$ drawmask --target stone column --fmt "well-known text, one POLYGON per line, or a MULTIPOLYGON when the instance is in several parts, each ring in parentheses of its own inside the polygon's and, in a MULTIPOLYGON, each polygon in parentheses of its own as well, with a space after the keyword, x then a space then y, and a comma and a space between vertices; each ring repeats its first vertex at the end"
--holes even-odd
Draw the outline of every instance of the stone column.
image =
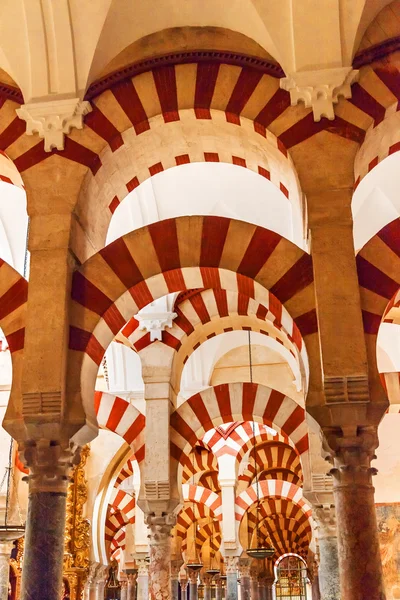
POLYGON ((251 569, 250 574, 251 597, 251 600, 259 600, 258 581, 258 573, 255 569, 251 569))
POLYGON ((94 597, 94 600, 104 600, 105 588, 109 574, 109 567, 106 565, 101 565, 98 570, 96 574, 96 585, 94 597))
POLYGON ((216 580, 216 594, 215 599, 218 600, 222 600, 223 594, 223 590, 222 581, 220 577, 219 576, 216 580))
POLYGON ((374 451, 378 445, 376 427, 359 427, 338 435, 336 430, 324 428, 325 438, 333 460, 333 467, 330 472, 333 477, 337 524, 341 600, 385 600, 380 552, 374 498, 374 488, 372 484, 372 476, 378 471, 371 467, 371 461, 374 457, 374 451))
POLYGON ((202 578, 204 586, 204 600, 211 600, 211 592, 212 576, 208 575, 209 574, 204 574, 202 578))
POLYGON ((316 522, 319 547, 319 570, 318 575, 321 600, 340 600, 340 583, 338 557, 337 536, 335 507, 332 505, 322 505, 313 507, 313 516, 316 522))
POLYGON ((47 441, 30 446, 26 445, 21 453, 24 461, 29 468, 28 482, 29 486, 29 494, 24 551, 21 600, 28 600, 37 599, 44 600, 54 600, 61 595, 62 581, 67 488, 72 462, 79 462, 79 453, 77 449, 63 448, 58 444, 50 445, 47 441))
POLYGON ((273 590, 274 578, 273 576, 269 576, 265 578, 265 600, 273 600, 273 590))
POLYGON ((176 521, 174 515, 167 514, 162 516, 148 515, 147 522, 149 529, 149 552, 150 556, 149 571, 149 590, 151 600, 171 600, 171 594, 170 568, 171 558, 171 531, 176 521))
POLYGON ((137 600, 149 600, 149 565, 147 561, 143 559, 135 560, 138 568, 137 585, 137 600))
POLYGON ((259 600, 268 600, 267 595, 265 573, 263 574, 259 574, 258 579, 258 594, 259 600))
POLYGON ((136 594, 137 576, 137 572, 127 572, 127 600, 136 600, 136 594))
POLYGON ((98 563, 90 564, 88 576, 85 583, 83 596, 84 600, 95 600, 96 580, 96 573, 99 567, 98 563))
POLYGON ((241 588, 241 600, 251 600, 251 594, 250 571, 250 560, 244 559, 240 559, 239 562, 240 586, 241 588))
POLYGON ((171 596, 172 600, 179 600, 179 574, 182 563, 182 561, 174 560, 171 563, 171 596))
POLYGON ((180 580, 181 596, 181 600, 187 600, 187 593, 188 583, 188 579, 185 579, 181 578, 180 580))
POLYGON ((193 570, 189 568, 188 570, 189 576, 189 594, 190 600, 198 600, 198 571, 193 570))
POLYGON ((238 557, 234 556, 225 557, 226 567, 226 577, 227 575, 226 584, 226 600, 238 600, 238 581, 237 573, 238 561, 238 557))
POLYGON ((0 541, 0 600, 8 600, 9 580, 10 561, 11 553, 13 546, 13 541, 0 541))

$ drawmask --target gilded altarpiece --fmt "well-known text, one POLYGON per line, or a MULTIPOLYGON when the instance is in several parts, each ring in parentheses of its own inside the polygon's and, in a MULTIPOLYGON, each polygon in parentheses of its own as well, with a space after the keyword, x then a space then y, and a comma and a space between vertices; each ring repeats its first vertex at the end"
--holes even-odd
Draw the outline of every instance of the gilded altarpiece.
POLYGON ((80 462, 74 469, 67 493, 67 504, 65 538, 64 571, 64 598, 71 600, 80 600, 83 596, 84 585, 88 575, 89 567, 90 537, 90 525, 89 521, 83 518, 83 508, 86 501, 88 493, 87 488, 87 482, 85 476, 85 468, 89 452, 89 447, 87 446, 82 449, 80 462))

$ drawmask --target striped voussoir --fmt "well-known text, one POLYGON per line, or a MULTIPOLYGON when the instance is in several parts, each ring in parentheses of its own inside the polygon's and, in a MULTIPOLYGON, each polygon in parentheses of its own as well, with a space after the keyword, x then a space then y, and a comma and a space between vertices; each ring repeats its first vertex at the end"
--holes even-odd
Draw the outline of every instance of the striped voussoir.
POLYGON ((115 509, 109 505, 108 507, 106 520, 105 523, 105 540, 111 542, 120 529, 125 526, 128 520, 123 512, 115 509))
MULTIPOLYGON (((396 297, 400 287, 400 217, 381 229, 361 250, 356 258, 359 285, 364 329, 365 333, 373 339, 372 345, 375 353, 375 340, 384 315, 386 317, 396 297)), ((376 361, 375 354, 370 359, 376 361)))
POLYGON ((209 388, 192 396, 171 414, 171 454, 177 461, 181 460, 182 455, 186 453, 205 432, 213 428, 221 422, 226 423, 237 421, 261 421, 266 425, 280 429, 291 439, 300 455, 307 452, 309 448, 309 443, 304 409, 294 401, 280 392, 259 384, 242 383, 223 384, 209 388))
POLYGON ((198 480, 198 485, 202 486, 211 490, 219 494, 221 490, 219 482, 218 474, 219 474, 218 470, 211 470, 201 474, 198 480))
POLYGON ((121 559, 122 553, 125 549, 126 543, 126 528, 122 527, 115 535, 111 541, 110 548, 110 557, 118 561, 121 559))
POLYGON ((125 516, 128 522, 133 524, 135 521, 135 497, 121 489, 114 488, 109 504, 117 511, 122 512, 125 516))
POLYGON ((115 482, 115 486, 114 487, 118 488, 124 480, 130 477, 134 474, 134 468, 135 462, 137 467, 137 465, 136 460, 132 457, 127 460, 125 464, 121 469, 115 482))
POLYGON ((268 518, 260 525, 259 530, 261 539, 270 540, 278 555, 292 551, 303 555, 307 552, 310 541, 307 533, 299 534, 295 531, 288 529, 291 523, 290 520, 276 517, 277 518, 268 518))
POLYGON ((303 336, 316 332, 317 326, 311 257, 293 244, 274 232, 244 222, 222 217, 186 216, 159 222, 132 232, 116 240, 89 259, 74 273, 71 293, 72 298, 69 348, 90 359, 86 364, 92 378, 96 372, 107 346, 132 316, 155 299, 172 292, 196 288, 230 289, 239 293, 244 293, 270 308, 276 315, 285 305, 303 336))
MULTIPOLYGON (((174 311, 177 315, 173 322, 172 327, 162 332, 162 342, 179 352, 182 365, 185 364, 190 355, 202 343, 215 335, 229 331, 250 329, 262 333, 275 341, 278 348, 283 347, 297 360, 302 360, 304 365, 306 350, 300 333, 295 323, 286 310, 277 310, 275 315, 273 306, 267 307, 245 294, 225 290, 211 289, 199 291, 175 306, 174 311)), ((136 351, 140 351, 151 343, 149 334, 139 330, 137 321, 134 317, 123 329, 121 333, 126 336, 136 351)))
POLYGON ((195 502, 196 504, 203 505, 209 509, 216 519, 221 520, 222 518, 222 504, 219 495, 209 489, 203 488, 202 486, 189 484, 183 484, 182 489, 182 495, 185 502, 195 502))
POLYGON ((195 520, 204 519, 214 518, 214 516, 206 505, 197 503, 193 507, 193 503, 183 505, 183 507, 179 513, 177 518, 176 531, 176 535, 184 540, 187 534, 187 530, 192 526, 195 520))
POLYGON ((23 349, 24 345, 25 326, 28 290, 28 282, 13 268, 0 257, 0 326, 6 338, 11 354, 23 349))
POLYGON ((301 508, 307 518, 311 517, 312 511, 308 504, 303 499, 302 489, 298 486, 294 484, 280 480, 265 480, 259 482, 258 488, 259 496, 257 494, 257 484, 253 484, 236 497, 235 508, 235 514, 236 520, 240 521, 247 509, 257 502, 258 497, 262 500, 270 498, 278 498, 290 500, 294 504, 301 508))
POLYGON ((220 522, 216 521, 211 522, 213 523, 207 523, 197 532, 196 537, 196 546, 198 551, 201 552, 203 545, 208 543, 211 548, 216 552, 219 551, 222 539, 221 535, 221 531, 220 522))
POLYGON ((189 456, 185 456, 184 459, 182 473, 182 479, 183 483, 187 483, 192 476, 203 472, 218 471, 218 464, 215 455, 209 450, 203 447, 200 452, 197 445, 195 447, 195 451, 191 451, 189 456))
MULTIPOLYGON (((297 484, 302 481, 302 472, 300 460, 298 454, 290 447, 284 444, 271 442, 266 445, 257 447, 256 457, 257 472, 263 471, 264 478, 267 476, 273 479, 284 478, 288 481, 292 481, 297 484), (282 475, 278 477, 273 477, 272 475, 278 472, 282 475)), ((239 480, 251 482, 256 474, 256 469, 254 465, 254 455, 250 455, 250 459, 252 463, 248 465, 247 469, 239 476, 239 480)))
POLYGON ((145 451, 144 440, 145 416, 126 400, 117 396, 103 392, 95 392, 94 404, 99 427, 112 431, 121 436, 132 448, 135 454, 136 460, 140 463, 144 458, 145 451))
POLYGON ((229 431, 229 436, 224 435, 224 431, 219 428, 207 432, 203 438, 217 458, 223 454, 230 454, 236 457, 239 464, 243 457, 253 445, 253 440, 258 444, 264 441, 280 441, 291 446, 293 443, 285 434, 276 432, 275 435, 262 423, 251 422, 247 421, 243 422, 235 422, 235 427, 229 431))

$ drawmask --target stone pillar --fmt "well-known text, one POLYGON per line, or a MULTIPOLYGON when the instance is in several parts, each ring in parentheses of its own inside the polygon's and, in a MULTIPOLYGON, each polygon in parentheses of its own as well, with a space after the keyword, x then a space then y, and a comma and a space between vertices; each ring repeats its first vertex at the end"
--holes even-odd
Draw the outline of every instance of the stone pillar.
POLYGON ((244 559, 239 559, 239 567, 241 595, 241 600, 251 600, 251 594, 250 571, 250 560, 244 559))
POLYGON ((204 574, 202 578, 204 586, 204 600, 211 600, 211 592, 212 576, 207 574, 204 574))
POLYGON ((149 590, 151 600, 171 600, 171 594, 170 568, 171 558, 171 531, 176 521, 174 515, 167 514, 163 516, 148 515, 147 522, 149 529, 149 552, 150 556, 149 571, 149 590))
POLYGON ((0 541, 0 600, 8 600, 9 580, 10 561, 11 553, 13 546, 13 541, 0 541))
POLYGON ((215 599, 218 600, 222 600, 223 596, 223 590, 222 581, 220 577, 219 576, 216 580, 216 594, 215 599))
POLYGON ((127 600, 128 596, 128 584, 127 580, 123 580, 120 582, 121 586, 121 591, 120 600, 127 600))
POLYGON ((265 575, 259 574, 258 579, 258 594, 259 600, 267 600, 266 583, 265 579, 265 575))
POLYGON ((136 596, 137 576, 137 572, 128 572, 127 575, 127 600, 136 600, 136 596))
POLYGON ((96 573, 99 567, 98 563, 90 564, 88 576, 85 583, 83 596, 84 600, 95 600, 96 582, 96 573))
POLYGON ((79 453, 77 449, 63 448, 58 444, 52 445, 46 442, 30 446, 25 446, 21 453, 24 461, 29 468, 28 482, 29 486, 29 494, 24 551, 21 600, 28 600, 36 599, 45 600, 54 600, 61 595, 64 549, 64 538, 66 507, 66 498, 69 475, 73 462, 79 461, 79 453))
POLYGON ((323 432, 333 460, 333 467, 330 472, 333 477, 337 524, 341 600, 385 600, 380 552, 374 498, 374 488, 372 484, 372 476, 378 471, 371 467, 371 461, 374 457, 374 451, 379 444, 375 427, 364 427, 352 429, 338 436, 336 430, 325 428, 323 432))
POLYGON ((96 586, 95 591, 94 600, 104 600, 105 588, 109 574, 109 567, 103 564, 98 570, 96 574, 96 586))
POLYGON ((187 600, 187 593, 188 583, 188 579, 185 579, 181 578, 180 580, 181 596, 181 600, 187 600))
POLYGON ((179 600, 179 574, 182 563, 182 561, 173 560, 171 563, 171 596, 172 600, 179 600))
POLYGON ((234 556, 225 557, 226 567, 226 577, 227 575, 226 584, 226 600, 238 600, 238 580, 237 573, 238 561, 238 557, 234 556))
POLYGON ((137 585, 137 600, 149 600, 149 565, 147 561, 143 559, 135 560, 138 568, 137 585))
POLYGON ((259 600, 258 579, 258 572, 254 569, 253 568, 250 572, 250 576, 251 596, 251 600, 259 600))
POLYGON ((269 576, 265 578, 265 600, 273 600, 273 591, 274 577, 270 576, 269 576))
POLYGON ((322 505, 313 507, 313 516, 316 522, 319 547, 319 569, 318 576, 321 600, 340 600, 340 583, 338 557, 337 536, 335 507, 332 505, 322 505))
POLYGON ((191 570, 190 568, 188 569, 189 575, 189 596, 190 600, 198 600, 198 571, 196 570, 191 570))

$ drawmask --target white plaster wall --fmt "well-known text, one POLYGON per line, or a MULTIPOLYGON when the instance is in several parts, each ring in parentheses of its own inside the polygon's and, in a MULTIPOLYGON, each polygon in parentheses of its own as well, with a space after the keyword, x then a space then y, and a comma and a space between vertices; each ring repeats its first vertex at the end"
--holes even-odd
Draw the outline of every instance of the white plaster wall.
POLYGON ((399 434, 400 414, 388 413, 383 419, 379 427, 379 446, 376 452, 377 458, 372 464, 378 469, 378 474, 374 477, 373 481, 375 488, 375 503, 389 503, 400 502, 400 438, 399 434))

